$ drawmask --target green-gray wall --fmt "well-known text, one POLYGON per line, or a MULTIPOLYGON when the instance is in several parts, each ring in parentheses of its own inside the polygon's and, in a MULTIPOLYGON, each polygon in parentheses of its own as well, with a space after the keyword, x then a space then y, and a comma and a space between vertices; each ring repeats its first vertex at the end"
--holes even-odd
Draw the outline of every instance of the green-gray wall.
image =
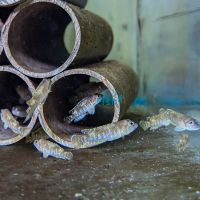
POLYGON ((114 34, 114 45, 111 53, 107 59, 116 59, 128 64, 137 72, 140 78, 140 98, 147 98, 147 103, 163 104, 199 103, 200 73, 200 61, 199 57, 200 53, 200 35, 199 31, 200 19, 200 0, 125 0, 121 1, 117 0, 89 0, 87 9, 92 11, 105 18, 112 26, 114 34))

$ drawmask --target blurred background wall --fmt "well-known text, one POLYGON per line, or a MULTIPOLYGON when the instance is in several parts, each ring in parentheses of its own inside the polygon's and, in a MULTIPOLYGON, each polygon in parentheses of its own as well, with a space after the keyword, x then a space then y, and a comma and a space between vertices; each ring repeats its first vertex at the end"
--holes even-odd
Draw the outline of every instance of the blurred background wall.
POLYGON ((108 59, 117 59, 130 65, 138 74, 140 78, 140 94, 135 104, 166 105, 200 104, 200 57, 200 0, 125 0, 121 1, 117 0, 89 0, 87 9, 95 12, 106 19, 112 26, 114 33, 115 42, 111 53, 108 59))

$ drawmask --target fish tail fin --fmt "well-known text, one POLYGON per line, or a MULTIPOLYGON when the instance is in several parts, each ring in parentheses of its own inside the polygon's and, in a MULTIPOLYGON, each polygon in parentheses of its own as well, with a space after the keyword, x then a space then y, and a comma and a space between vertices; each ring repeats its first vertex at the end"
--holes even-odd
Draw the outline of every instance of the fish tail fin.
POLYGON ((23 122, 24 125, 30 118, 30 115, 28 114, 23 122))
POLYGON ((67 160, 72 160, 73 158, 73 154, 70 152, 65 151, 63 155, 64 155, 64 159, 67 160))
POLYGON ((69 116, 64 118, 64 121, 68 123, 69 125, 74 119, 73 115, 71 115, 69 116))
POLYGON ((148 121, 144 121, 142 119, 139 123, 140 127, 141 126, 144 131, 145 131, 150 127, 148 121))
POLYGON ((71 140, 72 144, 73 142, 74 148, 78 149, 82 147, 84 143, 84 137, 81 135, 72 135, 71 140))

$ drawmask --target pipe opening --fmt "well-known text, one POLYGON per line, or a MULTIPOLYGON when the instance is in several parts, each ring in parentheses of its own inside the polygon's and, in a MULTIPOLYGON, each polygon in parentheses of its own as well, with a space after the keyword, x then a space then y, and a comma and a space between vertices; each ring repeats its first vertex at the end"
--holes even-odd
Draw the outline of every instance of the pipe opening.
POLYGON ((88 75, 81 74, 71 75, 65 76, 54 82, 53 83, 51 90, 52 91, 49 95, 43 107, 43 113, 46 125, 51 129, 51 131, 64 140, 66 140, 69 135, 80 132, 80 130, 86 128, 99 126, 108 123, 112 122, 114 115, 114 105, 109 107, 102 104, 106 104, 105 99, 112 99, 112 96, 107 87, 102 81, 88 75), (69 124, 63 120, 65 117, 69 116, 68 112, 82 99, 84 98, 84 95, 88 95, 92 91, 97 91, 105 96, 104 97, 100 104, 96 105, 96 110, 94 115, 89 115, 84 119, 77 123, 73 123, 69 124), (83 84, 80 80, 84 79, 86 80, 90 79, 90 83, 83 84), (77 102, 77 90, 80 95, 77 102), (100 85, 102 87, 97 89, 96 85, 100 85))
POLYGON ((12 56, 17 64, 25 69, 35 73, 45 73, 50 72, 56 69, 60 66, 64 64, 69 57, 73 48, 75 41, 75 32, 73 24, 70 16, 64 9, 57 5, 53 3, 45 2, 37 2, 25 7, 16 15, 11 24, 9 33, 8 38, 8 45, 12 56), (66 49, 64 41, 64 36, 69 37, 67 47, 66 49), (71 28, 66 28, 69 24, 71 28))
MULTIPOLYGON (((17 89, 16 89, 18 86, 23 87, 27 89, 29 88, 27 84, 23 79, 16 75, 12 73, 4 71, 0 71, 0 109, 9 109, 12 113, 12 108, 18 106, 25 108, 27 108, 27 106, 25 102, 20 102, 20 97, 18 93, 17 94, 17 89)), ((11 139, 17 136, 15 133, 14 133, 9 129, 4 129, 2 121, 0 119, 0 141, 11 139)), ((20 124, 24 124, 23 123, 24 118, 22 118, 16 117, 20 124)), ((31 90, 30 93, 31 95, 31 90)))

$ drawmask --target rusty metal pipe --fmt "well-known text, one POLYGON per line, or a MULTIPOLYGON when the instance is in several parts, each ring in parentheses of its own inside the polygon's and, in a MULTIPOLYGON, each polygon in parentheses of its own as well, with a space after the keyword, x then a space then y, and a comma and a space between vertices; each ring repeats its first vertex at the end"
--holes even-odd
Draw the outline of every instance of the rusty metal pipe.
MULTIPOLYGON (((4 109, 6 108, 10 110, 11 110, 12 106, 14 106, 18 104, 19 97, 18 96, 16 92, 15 88, 18 84, 27 85, 29 89, 32 94, 35 90, 34 86, 30 80, 24 75, 20 73, 20 72, 9 66, 0 66, 0 109, 4 109)), ((27 136, 29 133, 23 136, 23 137, 14 133, 9 129, 4 130, 2 121, 0 119, 0 145, 9 145, 17 142, 27 136)), ((30 131, 33 128, 36 122, 38 116, 34 116, 30 121, 28 125, 30 127, 30 131)))
POLYGON ((59 0, 34 0, 32 1, 28 1, 17 7, 7 20, 2 32, 3 44, 6 54, 13 66, 26 75, 37 78, 51 77, 65 70, 70 64, 74 65, 99 61, 105 58, 109 53, 112 47, 113 40, 113 36, 111 28, 107 22, 100 17, 90 12, 59 0), (64 35, 66 32, 65 39, 66 43, 64 43, 64 35), (75 38, 73 41, 73 35, 75 38))
POLYGON ((125 113, 129 107, 136 96, 139 88, 138 84, 138 80, 136 74, 127 66, 116 61, 107 61, 99 63, 90 65, 81 68, 68 70, 55 76, 52 80, 52 85, 51 92, 48 97, 39 115, 39 119, 42 126, 48 135, 54 140, 62 145, 72 148, 74 148, 70 141, 70 136, 75 133, 80 132, 80 130, 85 128, 99 126, 107 123, 114 122, 118 121, 125 113), (107 107, 102 105, 97 106, 95 115, 90 116, 84 121, 77 124, 68 124, 63 121, 63 118, 67 116, 69 110, 74 107, 69 103, 70 96, 73 96, 73 91, 78 88, 81 84, 77 85, 75 80, 79 80, 81 76, 82 78, 88 76, 94 78, 100 82, 103 82, 109 91, 114 102, 114 106, 107 107))

